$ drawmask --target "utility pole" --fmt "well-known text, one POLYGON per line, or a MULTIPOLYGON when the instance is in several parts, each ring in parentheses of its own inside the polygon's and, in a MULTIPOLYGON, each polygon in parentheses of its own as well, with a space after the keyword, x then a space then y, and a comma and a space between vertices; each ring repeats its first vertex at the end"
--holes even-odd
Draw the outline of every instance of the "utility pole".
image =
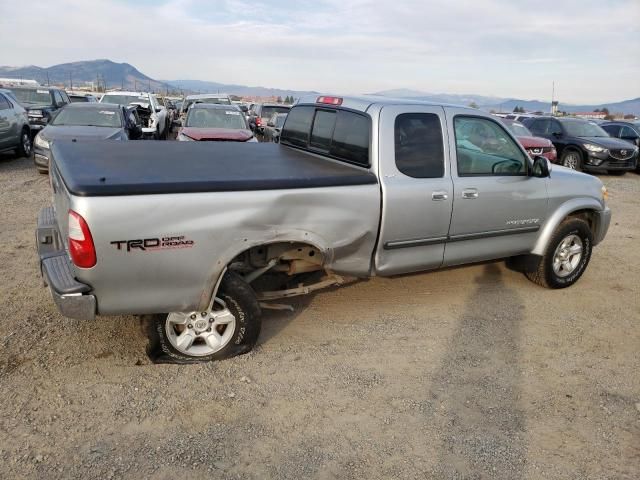
POLYGON ((551 104, 551 108, 550 112, 553 116, 553 109, 555 98, 555 81, 552 81, 552 89, 551 104))
POLYGON ((47 80, 47 86, 49 86, 50 85, 49 74, 47 70, 46 74, 47 80))
POLYGON ((70 90, 73 90, 72 76, 72 72, 70 70, 69 74, 70 82, 70 90))

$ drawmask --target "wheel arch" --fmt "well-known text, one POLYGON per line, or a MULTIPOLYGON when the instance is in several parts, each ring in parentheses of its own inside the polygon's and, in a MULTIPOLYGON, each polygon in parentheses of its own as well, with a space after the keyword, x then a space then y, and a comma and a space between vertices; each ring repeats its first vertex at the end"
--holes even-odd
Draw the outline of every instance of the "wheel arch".
POLYGON ((602 205, 596 199, 590 198, 577 198, 568 201, 560 206, 547 220, 541 229, 536 243, 531 253, 535 255, 543 255, 548 243, 557 227, 568 217, 580 218, 586 221, 595 237, 599 227, 598 223, 600 217, 597 213, 602 210, 602 205))
POLYGON ((325 240, 320 236, 310 232, 297 231, 284 235, 278 235, 272 238, 257 238, 255 239, 243 238, 242 241, 233 245, 220 255, 211 268, 201 295, 199 308, 203 308, 209 305, 210 302, 219 287, 223 277, 232 261, 253 249, 263 247, 273 247, 280 244, 290 246, 288 247, 304 246, 312 248, 320 253, 323 267, 329 264, 333 261, 333 250, 325 240))

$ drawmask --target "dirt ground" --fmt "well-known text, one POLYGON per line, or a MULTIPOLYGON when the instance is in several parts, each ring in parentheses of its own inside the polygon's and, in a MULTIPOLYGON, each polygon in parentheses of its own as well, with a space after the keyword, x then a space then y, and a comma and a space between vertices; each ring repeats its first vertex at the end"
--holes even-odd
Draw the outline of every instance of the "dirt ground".
POLYGON ((601 177, 610 189, 613 222, 606 241, 594 249, 591 263, 581 281, 570 290, 545 290, 497 263, 391 279, 375 279, 298 300, 295 312, 267 313, 258 347, 248 355, 218 363, 194 366, 151 365, 145 354, 146 340, 135 317, 102 318, 92 323, 61 318, 40 279, 34 248, 36 213, 50 201, 48 177, 37 174, 30 160, 0 156, 0 263, 2 274, 0 297, 0 479, 147 479, 266 479, 495 479, 640 479, 640 176, 601 177))

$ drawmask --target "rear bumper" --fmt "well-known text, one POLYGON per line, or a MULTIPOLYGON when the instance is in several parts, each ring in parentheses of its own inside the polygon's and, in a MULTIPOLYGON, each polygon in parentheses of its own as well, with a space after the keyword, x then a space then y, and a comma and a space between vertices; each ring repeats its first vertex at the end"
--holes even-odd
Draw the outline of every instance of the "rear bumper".
POLYGON ((605 237, 608 231, 611 220, 611 211, 609 207, 605 207, 605 209, 597 212, 598 218, 596 229, 594 233, 593 244, 596 245, 602 241, 605 237))
POLYGON ((61 314, 70 318, 85 320, 95 320, 97 303, 95 296, 91 294, 91 287, 76 280, 73 271, 73 267, 65 250, 55 223, 55 214, 52 206, 41 209, 38 219, 36 234, 36 241, 41 272, 43 279, 50 289, 53 299, 61 314))

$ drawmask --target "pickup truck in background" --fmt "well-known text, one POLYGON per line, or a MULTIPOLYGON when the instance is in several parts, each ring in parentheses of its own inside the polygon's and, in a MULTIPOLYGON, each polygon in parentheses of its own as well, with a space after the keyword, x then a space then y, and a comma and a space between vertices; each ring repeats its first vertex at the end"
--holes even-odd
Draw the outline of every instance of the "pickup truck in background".
POLYGON ((356 278, 391 276, 497 259, 507 259, 535 283, 552 289, 572 286, 586 270, 594 246, 604 239, 612 216, 605 202, 607 191, 598 178, 555 166, 542 157, 532 159, 500 121, 475 109, 384 98, 315 96, 302 98, 290 111, 281 133, 280 144, 197 142, 111 142, 107 150, 102 142, 53 142, 51 176, 54 204, 42 210, 38 220, 37 239, 42 273, 63 316, 92 320, 98 315, 142 314, 149 337, 148 353, 155 361, 194 362, 227 358, 251 350, 259 335, 261 310, 275 300, 309 293, 356 278))

